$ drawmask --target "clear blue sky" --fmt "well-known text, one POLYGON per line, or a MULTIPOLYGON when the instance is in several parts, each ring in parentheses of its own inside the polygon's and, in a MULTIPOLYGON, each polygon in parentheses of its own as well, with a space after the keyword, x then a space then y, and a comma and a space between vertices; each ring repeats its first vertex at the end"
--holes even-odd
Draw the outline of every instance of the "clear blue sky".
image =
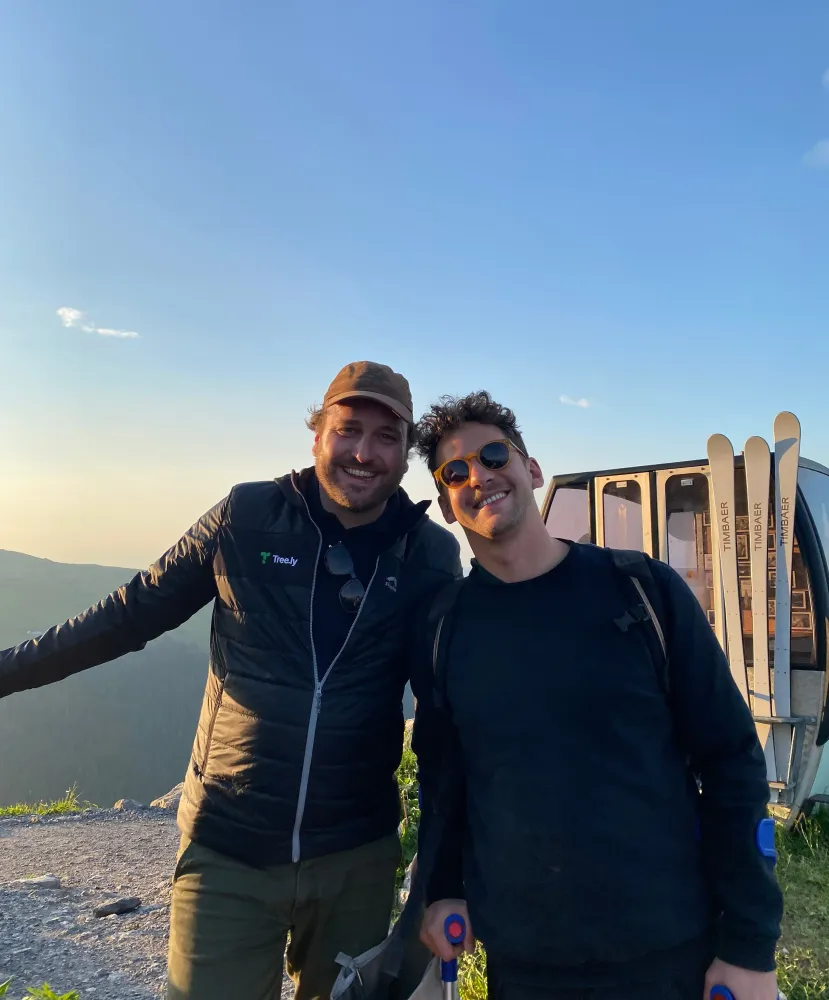
MULTIPOLYGON (((704 455, 707 434, 722 430, 739 446, 753 432, 769 436, 775 412, 794 408, 804 424, 804 453, 829 461, 829 210, 829 8, 820 0, 677 4, 648 0, 560 3, 555 0, 238 4, 182 0, 31 0, 4 6, 0 31, 0 353, 4 375, 0 407, 0 546, 54 557, 137 564, 153 558, 238 479, 271 477, 310 460, 303 414, 342 363, 369 356, 408 374, 420 409, 439 393, 486 387, 514 408, 546 473, 704 455)), ((409 478, 413 495, 430 495, 428 479, 419 470, 409 478)))

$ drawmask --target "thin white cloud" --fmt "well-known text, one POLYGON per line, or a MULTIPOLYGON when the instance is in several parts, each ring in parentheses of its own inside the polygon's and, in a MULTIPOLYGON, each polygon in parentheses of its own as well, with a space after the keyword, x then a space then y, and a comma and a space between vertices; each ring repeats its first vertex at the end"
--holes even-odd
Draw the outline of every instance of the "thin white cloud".
POLYGON ((586 398, 574 399, 567 395, 561 395, 559 398, 562 404, 586 409, 590 407, 590 403, 586 398))
POLYGON ((76 309, 68 307, 62 307, 57 310, 57 314, 65 327, 70 328, 79 325, 83 316, 82 312, 76 309))
POLYGON ((77 309, 63 306, 59 308, 56 312, 65 328, 76 329, 101 336, 125 339, 136 339, 140 336, 137 332, 110 328, 97 327, 84 322, 85 313, 77 309))
POLYGON ((807 166, 815 168, 829 168, 829 139, 818 141, 815 145, 804 157, 804 161, 807 166))
POLYGON ((131 339, 139 338, 138 332, 107 328, 94 328, 91 332, 97 333, 98 335, 118 338, 131 339))

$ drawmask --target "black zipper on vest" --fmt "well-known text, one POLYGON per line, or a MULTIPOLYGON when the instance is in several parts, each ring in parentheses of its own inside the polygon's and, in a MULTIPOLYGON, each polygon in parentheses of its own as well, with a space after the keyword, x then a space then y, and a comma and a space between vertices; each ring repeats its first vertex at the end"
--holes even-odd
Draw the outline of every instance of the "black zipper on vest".
POLYGON ((297 864, 300 860, 300 830, 306 803, 311 764, 318 718, 321 711, 323 686, 344 650, 361 614, 379 567, 380 559, 379 555, 359 609, 341 647, 321 679, 318 674, 318 668, 313 631, 314 596, 320 557, 324 542, 322 532, 312 517, 308 503, 301 491, 297 490, 305 506, 307 514, 319 537, 319 543, 312 581, 309 625, 315 690, 308 727, 295 820, 292 837, 292 861, 297 864))

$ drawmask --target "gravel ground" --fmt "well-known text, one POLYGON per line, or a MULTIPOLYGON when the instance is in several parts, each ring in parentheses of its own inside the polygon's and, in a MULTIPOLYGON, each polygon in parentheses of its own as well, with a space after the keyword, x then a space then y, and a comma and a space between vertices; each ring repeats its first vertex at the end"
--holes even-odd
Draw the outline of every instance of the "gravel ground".
MULTIPOLYGON (((149 1000, 164 997, 171 883, 179 835, 173 810, 150 808, 139 811, 92 810, 75 816, 0 818, 0 983, 14 976, 7 1000, 22 1000, 27 987, 47 982, 58 995, 75 988, 83 1000, 149 1000), (142 904, 130 914, 95 917, 94 908, 124 897, 138 897, 142 904), (60 889, 22 884, 17 880, 53 874, 60 879, 60 889)), ((282 998, 292 996, 287 979, 282 998)))

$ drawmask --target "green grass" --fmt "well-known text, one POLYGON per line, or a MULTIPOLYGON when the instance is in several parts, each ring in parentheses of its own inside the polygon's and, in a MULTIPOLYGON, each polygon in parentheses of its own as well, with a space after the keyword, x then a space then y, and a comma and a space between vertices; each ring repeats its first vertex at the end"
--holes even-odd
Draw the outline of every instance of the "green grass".
POLYGON ((417 850, 417 834, 420 818, 420 811, 418 799, 417 766, 417 759, 411 748, 409 734, 407 733, 400 765, 396 775, 401 794, 403 817, 400 830, 403 858, 398 874, 401 879, 405 869, 411 862, 417 850))
POLYGON ((829 1000, 829 813, 824 810, 799 824, 797 830, 791 833, 778 832, 778 877, 785 895, 785 913, 782 936, 778 953, 778 976, 781 989, 789 1000, 829 1000))
MULTIPOLYGON (((823 810, 810 819, 802 821, 793 833, 777 829, 778 862, 777 875, 785 897, 785 912, 782 935, 778 951, 778 977, 780 989, 789 1000, 829 1000, 829 811, 823 810)), ((417 826, 420 816, 417 800, 416 759, 407 739, 398 775, 404 806, 404 818, 401 828, 404 866, 409 864, 417 849, 417 826)), ((480 945, 473 956, 464 956, 459 963, 460 992, 464 1000, 483 1000, 486 996, 486 956, 480 945)), ((402 881, 404 870, 402 865, 397 877, 402 881)))
MULTIPOLYGON (((27 988, 25 998, 36 998, 36 1000, 80 1000, 80 994, 76 991, 72 990, 63 994, 57 994, 50 988, 48 984, 44 983, 41 987, 32 988, 32 987, 27 988)), ((10 979, 0 985, 0 997, 4 996, 11 986, 12 980, 10 979)))
POLYGON ((55 815, 82 812, 91 808, 95 808, 94 804, 87 801, 81 802, 77 793, 77 787, 73 785, 62 798, 50 802, 26 803, 20 803, 8 806, 0 806, 0 817, 7 817, 31 815, 55 815))

